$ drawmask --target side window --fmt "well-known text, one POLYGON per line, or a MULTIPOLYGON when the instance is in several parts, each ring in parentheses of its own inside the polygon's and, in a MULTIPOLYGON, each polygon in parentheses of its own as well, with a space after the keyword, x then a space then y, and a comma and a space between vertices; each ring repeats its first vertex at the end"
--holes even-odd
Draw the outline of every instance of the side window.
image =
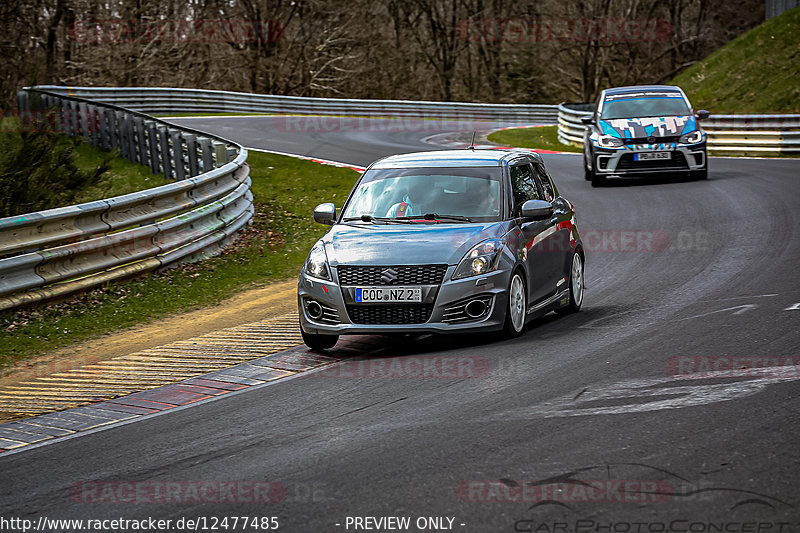
POLYGON ((514 206, 513 215, 516 217, 520 216, 521 205, 526 201, 533 199, 540 199, 538 191, 533 181, 531 167, 529 164, 511 166, 510 171, 511 184, 514 200, 514 206))
POLYGON ((534 171, 534 175, 538 184, 544 192, 544 198, 551 203, 556 196, 552 182, 543 165, 538 162, 533 163, 534 171))

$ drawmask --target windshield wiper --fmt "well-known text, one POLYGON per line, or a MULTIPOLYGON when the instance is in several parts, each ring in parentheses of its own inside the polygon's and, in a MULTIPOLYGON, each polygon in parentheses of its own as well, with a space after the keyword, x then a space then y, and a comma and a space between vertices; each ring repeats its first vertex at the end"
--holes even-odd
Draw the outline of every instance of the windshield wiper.
POLYGON ((376 217, 369 215, 364 214, 358 217, 348 217, 343 219, 343 222, 354 221, 359 221, 375 223, 401 223, 406 224, 411 223, 411 220, 394 218, 376 217))
POLYGON ((447 220, 468 222, 468 223, 473 221, 466 216, 456 215, 451 215, 431 213, 427 213, 421 217, 425 220, 435 220, 440 219, 447 220))

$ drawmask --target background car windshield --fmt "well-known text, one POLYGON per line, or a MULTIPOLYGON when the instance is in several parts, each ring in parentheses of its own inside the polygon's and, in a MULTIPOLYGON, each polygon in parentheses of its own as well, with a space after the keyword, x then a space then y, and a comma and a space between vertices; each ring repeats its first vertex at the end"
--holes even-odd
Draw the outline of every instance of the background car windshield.
POLYGON ((691 113, 684 99, 680 96, 672 97, 661 97, 643 97, 608 100, 604 102, 602 110, 601 119, 608 119, 671 116, 683 116, 691 113))
POLYGON ((366 171, 345 207, 342 218, 356 218, 366 215, 377 217, 404 218, 433 213, 441 215, 454 215, 467 217, 472 220, 484 221, 499 218, 501 206, 500 181, 502 174, 500 167, 460 167, 452 168, 376 169, 366 171))

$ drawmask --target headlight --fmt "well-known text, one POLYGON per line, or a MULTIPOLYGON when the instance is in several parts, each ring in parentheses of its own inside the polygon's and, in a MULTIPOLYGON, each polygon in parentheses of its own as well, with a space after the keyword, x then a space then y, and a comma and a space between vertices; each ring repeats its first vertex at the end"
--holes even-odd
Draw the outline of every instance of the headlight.
POLYGON ((330 281, 331 279, 327 258, 322 241, 318 241, 310 252, 304 266, 304 271, 309 275, 318 278, 330 281))
POLYGON ((683 135, 679 139, 679 143, 684 144, 693 144, 701 142, 703 138, 702 132, 699 130, 695 130, 683 135))
POLYGON ((497 268, 499 261, 500 253, 503 247, 503 242, 498 239, 490 239, 480 243, 472 248, 462 259, 458 265, 452 279, 457 279, 484 274, 492 271, 497 268))
POLYGON ((599 146, 605 148, 614 148, 623 146, 623 140, 619 138, 609 135, 598 135, 594 134, 590 136, 590 137, 593 142, 599 146))

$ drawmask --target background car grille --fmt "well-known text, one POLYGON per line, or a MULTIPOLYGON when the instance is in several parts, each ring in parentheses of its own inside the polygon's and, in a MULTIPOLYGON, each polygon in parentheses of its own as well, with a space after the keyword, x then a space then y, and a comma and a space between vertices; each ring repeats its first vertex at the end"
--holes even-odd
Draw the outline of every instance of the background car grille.
POLYGON ((631 171, 642 170, 687 170, 688 166, 685 158, 682 152, 672 152, 671 159, 665 160, 656 160, 634 161, 633 154, 623 154, 616 168, 618 170, 627 170, 631 171))
POLYGON ((412 305, 349 305, 345 307, 352 323, 357 324, 419 324, 427 322, 431 315, 433 307, 432 304, 416 304, 412 305))
POLYGON ((380 286, 403 285, 440 285, 447 269, 447 265, 415 265, 393 266, 356 266, 338 265, 339 284, 347 286, 360 285, 380 286), (391 268, 390 277, 396 276, 395 280, 388 280, 384 272, 391 268))
POLYGON ((647 144, 677 143, 681 135, 676 135, 674 136, 670 136, 654 137, 654 142, 651 142, 649 137, 643 137, 627 138, 623 139, 625 145, 647 144))

